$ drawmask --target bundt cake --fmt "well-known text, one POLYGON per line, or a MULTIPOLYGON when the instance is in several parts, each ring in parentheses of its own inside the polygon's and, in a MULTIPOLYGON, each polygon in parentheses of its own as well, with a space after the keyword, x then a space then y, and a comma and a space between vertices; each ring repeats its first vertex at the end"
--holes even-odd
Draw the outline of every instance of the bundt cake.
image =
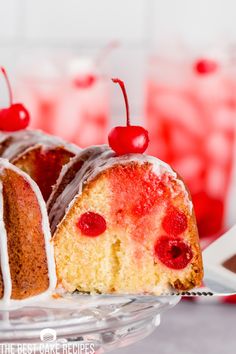
POLYGON ((0 157, 5 158, 12 162, 15 165, 31 176, 38 185, 42 193, 45 200, 47 200, 58 177, 63 165, 69 161, 69 159, 79 152, 79 148, 72 144, 67 143, 59 138, 46 134, 40 131, 30 130, 21 130, 14 132, 4 132, 0 133, 0 157))
POLYGON ((194 212, 189 194, 181 178, 166 164, 158 159, 143 154, 148 145, 148 133, 143 127, 130 125, 128 101, 123 82, 114 79, 121 87, 125 98, 127 118, 127 127, 114 127, 108 137, 109 145, 95 146, 82 150, 59 139, 39 132, 19 128, 28 126, 29 118, 27 110, 20 104, 11 104, 9 108, 0 110, 0 129, 6 131, 0 134, 0 283, 0 302, 5 304, 11 300, 21 300, 47 294, 57 287, 69 292, 79 291, 88 293, 119 294, 151 294, 158 295, 178 291, 184 291, 200 285, 203 273, 201 256, 194 212), (43 197, 47 200, 48 216, 43 197))
POLYGON ((134 293, 160 294, 176 290, 187 290, 200 285, 202 277, 202 263, 197 230, 193 209, 189 194, 183 182, 169 166, 156 158, 138 154, 132 154, 117 156, 107 145, 93 147, 83 150, 67 164, 63 168, 53 192, 48 201, 48 209, 53 239, 58 285, 70 292, 77 290, 88 293, 117 293, 121 294, 134 293))
POLYGON ((22 300, 34 296, 46 293, 56 287, 56 281, 53 249, 50 241, 50 230, 45 202, 37 185, 28 175, 1 157, 0 162, 0 267, 0 303, 5 306, 12 300, 22 300))

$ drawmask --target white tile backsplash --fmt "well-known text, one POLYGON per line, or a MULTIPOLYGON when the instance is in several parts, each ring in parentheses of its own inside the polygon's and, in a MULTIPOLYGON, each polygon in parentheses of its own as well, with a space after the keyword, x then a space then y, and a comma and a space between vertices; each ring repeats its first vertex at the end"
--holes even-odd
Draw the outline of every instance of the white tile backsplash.
POLYGON ((181 0, 177 1, 169 0, 121 0, 117 1, 107 0, 87 0, 0 0, 0 43, 10 38, 19 38, 26 43, 45 43, 65 45, 79 43, 87 44, 93 46, 105 41, 115 38, 128 43, 143 43, 150 38, 160 40, 173 36, 193 44, 211 41, 228 36, 236 41, 236 27, 235 16, 236 4, 235 0, 181 0))
POLYGON ((26 0, 26 37, 30 39, 49 41, 60 41, 62 44, 65 40, 71 42, 88 41, 95 43, 98 41, 107 41, 113 38, 117 38, 122 41, 139 41, 145 39, 145 15, 147 2, 144 0, 121 0, 117 1, 105 0, 100 0, 96 2, 92 0, 52 0, 48 1, 44 0, 26 0))
POLYGON ((0 40, 4 41, 12 39, 14 39, 19 35, 19 31, 20 9, 20 4, 19 0, 1 0, 0 3, 0 40))
MULTIPOLYGON (((118 77, 122 78, 125 82, 127 91, 129 97, 131 120, 134 124, 138 124, 143 122, 143 102, 145 86, 147 51, 145 48, 125 48, 121 48, 117 50, 112 57, 110 77, 118 77)), ((125 109, 124 102, 121 91, 117 85, 113 85, 113 93, 112 98, 113 100, 112 105, 114 108, 114 112, 117 113, 119 122, 125 122, 125 109)))
POLYGON ((229 39, 236 40, 236 24, 235 20, 236 0, 197 0, 178 0, 180 1, 167 0, 163 1, 159 0, 152 0, 152 13, 154 13, 152 24, 152 36, 155 41, 167 41, 171 39, 177 40, 181 39, 191 47, 206 47, 210 44, 217 44, 229 39))
MULTIPOLYGON (((10 71, 20 66, 23 60, 27 64, 27 58, 39 51, 42 56, 44 52, 49 51, 60 57, 74 51, 78 53, 95 53, 111 40, 117 39, 122 46, 109 57, 111 74, 125 79, 130 98, 131 109, 137 122, 141 120, 143 109, 143 94, 146 71, 146 62, 148 51, 154 42, 164 42, 165 47, 173 46, 179 37, 194 46, 200 43, 218 39, 227 34, 235 43, 236 39, 236 24, 234 17, 236 6, 236 0, 181 0, 177 1, 169 0, 121 0, 117 1, 107 0, 93 1, 88 0, 0 0, 0 64, 8 67, 10 71), (168 40, 172 37, 172 42, 168 40)), ((122 112, 122 107, 119 95, 114 95, 113 109, 119 117, 122 112)))
MULTIPOLYGON (((0 0, 0 64, 7 68, 12 84, 17 76, 13 74, 20 66, 29 71, 31 59, 37 58, 39 62, 43 62, 42 58, 51 59, 60 58, 64 59, 73 52, 86 54, 97 53, 105 44, 114 39, 120 41, 121 46, 110 55, 108 76, 118 76, 125 81, 129 98, 132 123, 137 124, 143 122, 143 108, 145 93, 146 62, 150 50, 157 43, 164 50, 174 46, 181 47, 178 43, 179 39, 195 48, 210 43, 224 45, 229 41, 236 43, 236 23, 235 19, 236 7, 236 0, 116 0, 100 0, 96 1, 88 0, 0 0)), ((125 109, 122 95, 118 86, 111 84, 112 112, 113 124, 121 123, 125 118, 125 109)), ((8 103, 8 95, 4 81, 0 77, 0 107, 8 103)), ((229 201, 231 213, 228 219, 229 225, 234 219, 234 199, 229 201)))

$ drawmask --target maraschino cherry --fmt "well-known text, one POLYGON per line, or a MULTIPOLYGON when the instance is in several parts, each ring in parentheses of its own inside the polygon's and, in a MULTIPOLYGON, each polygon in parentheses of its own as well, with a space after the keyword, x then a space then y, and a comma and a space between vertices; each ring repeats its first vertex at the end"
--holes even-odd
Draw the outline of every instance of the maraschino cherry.
POLYGON ((155 255, 163 264, 172 269, 180 270, 185 268, 189 263, 193 257, 192 251, 189 245, 179 238, 175 238, 167 236, 161 236, 157 241, 154 248, 155 255))
POLYGON ((28 125, 30 121, 30 116, 28 110, 20 103, 14 103, 13 105, 13 99, 12 90, 8 76, 4 68, 0 67, 0 69, 5 78, 9 93, 9 96, 10 104, 8 108, 0 109, 0 130, 5 131, 15 131, 23 129, 25 129, 28 125))
POLYGON ((186 215, 181 211, 173 207, 169 209, 167 213, 162 222, 163 229, 170 235, 177 236, 181 234, 187 229, 188 225, 188 221, 186 215))
POLYGON ((107 228, 105 219, 100 214, 89 211, 81 215, 77 223, 77 226, 80 230, 83 235, 91 237, 96 237, 102 234, 106 231, 106 227, 107 228))
POLYGON ((148 146, 149 141, 148 132, 143 127, 139 126, 131 126, 130 123, 129 108, 128 99, 125 87, 124 82, 117 78, 113 78, 112 81, 119 84, 123 94, 125 102, 126 110, 126 118, 127 126, 118 126, 113 128, 110 132, 108 137, 109 145, 116 153, 118 155, 122 155, 132 153, 144 153, 148 146))
POLYGON ((214 73, 218 68, 218 63, 212 59, 200 59, 194 64, 194 68, 197 73, 197 74, 202 75, 214 73))

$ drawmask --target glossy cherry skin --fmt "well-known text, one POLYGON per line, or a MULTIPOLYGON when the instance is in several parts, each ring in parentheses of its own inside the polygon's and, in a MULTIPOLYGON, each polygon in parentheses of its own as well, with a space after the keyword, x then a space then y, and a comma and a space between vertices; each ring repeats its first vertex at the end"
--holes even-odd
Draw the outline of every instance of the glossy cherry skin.
POLYGON ((83 214, 82 214, 79 219, 77 223, 77 226, 80 230, 83 235, 90 237, 96 237, 102 234, 106 231, 107 226, 106 225, 106 220, 100 214, 92 212, 87 212, 83 214))
POLYGON ((122 155, 132 153, 140 153, 140 154, 144 153, 148 146, 149 142, 148 132, 143 127, 139 126, 132 126, 130 123, 130 119, 128 98, 124 82, 118 78, 113 78, 112 81, 120 86, 124 98, 126 111, 126 126, 122 126, 114 127, 108 135, 108 139, 109 145, 117 155, 122 155))
POLYGON ((30 120, 30 116, 28 111, 22 104, 18 103, 14 104, 12 104, 9 108, 5 108, 0 110, 0 130, 5 131, 15 131, 19 130, 24 129, 29 125, 30 120))
POLYGON ((159 259, 164 265, 171 269, 179 270, 185 268, 193 258, 193 254, 190 246, 181 239, 167 236, 161 236, 157 241, 154 248, 155 257, 159 259))
POLYGON ((117 155, 122 155, 132 153, 140 153, 140 154, 144 153, 148 146, 149 141, 148 132, 143 127, 139 126, 119 126, 112 129, 108 136, 109 146, 115 151, 117 155))
POLYGON ((201 75, 208 74, 215 72, 218 68, 218 64, 216 61, 209 59, 200 59, 195 63, 194 68, 197 73, 201 75))

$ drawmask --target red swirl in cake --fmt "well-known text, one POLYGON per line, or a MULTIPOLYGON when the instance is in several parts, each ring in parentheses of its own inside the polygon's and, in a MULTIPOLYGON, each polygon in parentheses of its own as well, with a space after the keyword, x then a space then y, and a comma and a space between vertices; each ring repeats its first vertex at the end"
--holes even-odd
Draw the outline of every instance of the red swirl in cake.
POLYGON ((62 166, 67 163, 70 159, 81 150, 74 145, 68 143, 58 138, 39 131, 31 130, 19 130, 21 131, 0 134, 0 156, 7 159, 27 173, 34 179, 40 188, 45 200, 47 200, 60 173, 62 166))
POLYGON ((92 147, 82 151, 67 164, 63 169, 48 203, 50 223, 53 235, 58 281, 68 292, 76 290, 93 293, 117 293, 121 294, 134 293, 160 294, 174 290, 188 290, 196 286, 200 285, 202 277, 202 264, 195 218, 189 194, 183 182, 169 166, 158 159, 149 156, 137 154, 130 154, 117 157, 114 152, 104 145, 92 147))

